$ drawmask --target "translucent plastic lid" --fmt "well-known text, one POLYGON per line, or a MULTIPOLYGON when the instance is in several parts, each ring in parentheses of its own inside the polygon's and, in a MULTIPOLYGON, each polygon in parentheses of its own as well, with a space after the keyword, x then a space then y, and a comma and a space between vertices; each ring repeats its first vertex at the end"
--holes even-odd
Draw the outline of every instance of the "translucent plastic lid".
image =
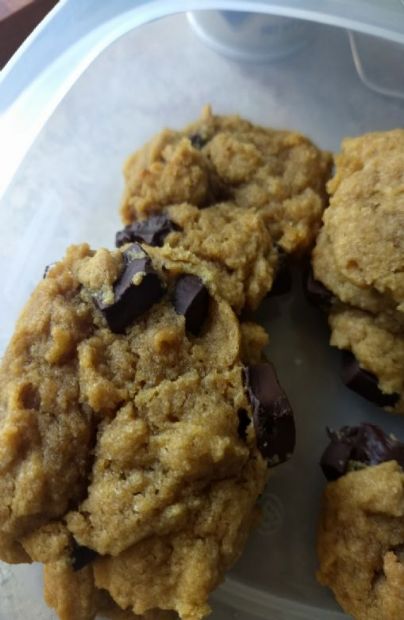
POLYGON ((287 0, 283 1, 257 0, 113 0, 61 0, 23 45, 0 74, 0 156, 2 163, 0 175, 0 196, 4 190, 29 146, 60 100, 85 69, 100 52, 125 33, 134 28, 158 18, 183 11, 208 10, 215 9, 264 13, 292 17, 319 23, 334 25, 404 44, 404 0, 287 0))

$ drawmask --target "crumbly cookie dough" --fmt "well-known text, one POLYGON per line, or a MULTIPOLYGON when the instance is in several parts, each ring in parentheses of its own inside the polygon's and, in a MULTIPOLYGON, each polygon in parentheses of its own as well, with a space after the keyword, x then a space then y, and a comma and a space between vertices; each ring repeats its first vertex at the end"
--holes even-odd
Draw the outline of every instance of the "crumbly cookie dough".
POLYGON ((357 620, 397 620, 404 617, 404 559, 402 553, 404 541, 404 472, 395 460, 351 472, 328 484, 325 490, 321 517, 319 525, 317 549, 320 567, 317 574, 320 583, 331 588, 337 600, 344 610, 357 620))
POLYGON ((207 596, 239 555, 255 515, 255 502, 267 480, 267 465, 258 450, 251 406, 242 377, 244 365, 259 361, 266 338, 262 329, 250 323, 241 328, 230 306, 207 289, 199 278, 172 268, 155 247, 151 259, 137 243, 112 252, 102 249, 94 252, 86 245, 71 247, 62 261, 51 267, 22 312, 0 370, 0 557, 7 561, 43 561, 46 566, 46 598, 64 620, 92 620, 97 606, 97 589, 106 589, 120 606, 141 615, 157 608, 177 611, 183 620, 198 620, 208 613, 207 596))
POLYGON ((404 199, 404 130, 373 133, 343 140, 341 153, 335 157, 336 165, 335 176, 329 181, 327 188, 330 194, 330 204, 323 216, 324 224, 319 234, 312 255, 313 272, 315 280, 323 284, 331 294, 328 303, 331 307, 330 322, 332 331, 331 344, 352 352, 361 368, 373 375, 381 391, 381 396, 371 386, 372 376, 358 373, 354 382, 362 394, 374 402, 396 412, 404 412, 403 389, 404 365, 404 199), (388 396, 397 395, 394 403, 388 396), (362 389, 365 382, 371 389, 362 389))
POLYGON ((287 253, 302 252, 311 245, 318 230, 325 201, 325 184, 328 178, 331 164, 330 156, 316 148, 309 140, 300 134, 260 127, 236 116, 215 116, 207 106, 200 119, 182 131, 164 130, 127 160, 124 171, 126 184, 121 210, 122 219, 127 224, 146 218, 170 205, 186 202, 203 209, 222 201, 231 201, 244 208, 261 215, 270 233, 273 243, 287 253))

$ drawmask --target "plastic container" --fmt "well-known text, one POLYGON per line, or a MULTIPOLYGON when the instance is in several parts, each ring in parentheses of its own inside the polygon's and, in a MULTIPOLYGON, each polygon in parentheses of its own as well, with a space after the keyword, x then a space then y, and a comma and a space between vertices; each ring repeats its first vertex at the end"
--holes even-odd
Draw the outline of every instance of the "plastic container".
MULTIPOLYGON (((124 158, 163 126, 180 127, 197 117, 203 104, 210 101, 216 113, 237 113, 263 125, 301 130, 323 148, 337 149, 343 136, 400 126, 404 119, 404 104, 402 99, 382 96, 366 87, 357 75, 347 34, 342 28, 312 23, 312 41, 298 52, 267 64, 247 64, 228 60, 205 46, 190 28, 184 12, 133 28, 164 12, 160 2, 148 3, 144 14, 125 13, 128 3, 118 1, 112 10, 111 3, 81 4, 82 18, 75 26, 83 38, 73 41, 73 25, 65 18, 65 33, 58 20, 62 11, 71 11, 76 2, 65 2, 4 74, 0 88, 0 106, 3 110, 0 144, 3 195, 0 201, 0 353, 4 350, 18 312, 46 266, 59 257, 69 243, 87 241, 94 246, 112 246, 115 231, 120 225, 117 210, 122 189, 121 166, 124 158), (22 72, 31 64, 32 75, 22 72), (55 48, 51 59, 49 40, 55 48)), ((296 274, 293 296, 265 301, 257 315, 272 337, 268 352, 295 409, 298 431, 297 451, 289 463, 275 470, 262 501, 263 521, 251 537, 244 554, 222 587, 212 596, 213 620, 340 620, 344 618, 330 594, 315 582, 315 530, 323 479, 317 463, 325 443, 325 425, 337 427, 367 419, 402 437, 401 420, 377 409, 346 389, 338 379, 339 353, 329 348, 324 318, 304 302, 296 274)), ((42 600, 40 567, 34 566, 11 567, 0 563, 0 620, 54 619, 42 600)), ((205 2, 207 8, 238 8, 249 3, 205 2)), ((284 13, 297 17, 298 1, 281 5, 284 13)), ((282 14, 280 4, 250 3, 257 9, 271 8, 282 14)), ((377 61, 391 59, 388 45, 377 61)), ((164 3, 174 13, 184 3, 164 3)), ((389 65, 390 72, 403 69, 394 63, 389 65)), ((375 9, 377 3, 357 2, 375 9)), ((398 25, 391 38, 399 39, 398 25)), ((355 10, 352 14, 365 31, 355 10)))

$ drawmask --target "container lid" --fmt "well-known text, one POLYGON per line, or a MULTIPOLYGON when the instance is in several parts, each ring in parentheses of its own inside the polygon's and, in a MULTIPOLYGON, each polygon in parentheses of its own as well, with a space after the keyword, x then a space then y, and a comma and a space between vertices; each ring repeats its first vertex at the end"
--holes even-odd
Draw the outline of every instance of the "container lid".
POLYGON ((216 9, 264 13, 292 17, 346 28, 404 44, 404 0, 307 0, 115 0, 111 3, 98 0, 61 0, 28 38, 0 74, 0 157, 4 164, 0 173, 0 197, 5 190, 22 159, 45 122, 72 85, 95 58, 110 44, 128 31, 161 17, 184 11, 216 9))

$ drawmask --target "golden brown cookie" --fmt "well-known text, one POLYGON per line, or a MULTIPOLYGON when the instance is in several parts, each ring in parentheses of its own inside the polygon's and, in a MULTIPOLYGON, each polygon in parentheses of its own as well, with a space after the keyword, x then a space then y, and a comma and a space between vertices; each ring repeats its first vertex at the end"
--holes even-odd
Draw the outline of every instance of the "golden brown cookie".
POLYGON ((267 462, 275 464, 288 456, 294 445, 294 428, 290 408, 270 366, 262 361, 262 347, 267 343, 263 329, 249 322, 242 327, 230 306, 214 294, 212 286, 156 249, 133 243, 112 252, 102 249, 95 252, 85 245, 68 248, 65 258, 49 269, 22 313, 0 369, 0 556, 7 561, 42 561, 45 565, 45 597, 63 620, 92 620, 97 608, 97 589, 106 589, 118 605, 142 615, 156 609, 177 611, 184 620, 197 620, 208 613, 207 596, 241 552, 255 513, 255 502, 267 480, 267 462), (279 413, 274 407, 274 402, 283 404, 279 413))
POLYGON ((403 388, 404 364, 404 175, 404 129, 385 132, 377 132, 343 140, 341 154, 336 156, 335 176, 329 181, 327 188, 330 194, 330 205, 323 214, 324 225, 319 234, 312 255, 313 276, 312 291, 320 303, 330 306, 331 343, 341 349, 351 351, 355 357, 345 361, 343 372, 345 383, 373 402, 390 410, 404 413, 403 388))
POLYGON ((214 116, 207 106, 198 121, 181 131, 165 130, 128 159, 125 168, 126 187, 121 212, 126 228, 117 235, 118 242, 138 240, 139 227, 149 229, 149 238, 139 237, 147 243, 175 247, 177 256, 185 256, 201 269, 210 268, 216 287, 236 310, 255 309, 272 286, 275 274, 285 255, 305 252, 312 244, 320 224, 325 198, 325 184, 329 175, 330 157, 316 148, 308 139, 299 134, 259 127, 235 116, 214 116), (150 228, 156 227, 156 216, 164 230, 150 236, 150 228), (195 254, 192 259, 185 252, 195 254))
POLYGON ((404 573, 403 559, 404 523, 404 444, 395 437, 369 422, 355 427, 346 426, 336 431, 328 430, 329 442, 320 460, 322 471, 329 482, 324 493, 317 545, 320 567, 317 575, 320 583, 331 588, 342 607, 357 620, 391 620, 401 618, 404 611, 404 598, 402 592, 404 573))
POLYGON ((325 490, 317 544, 319 563, 318 578, 321 584, 330 587, 342 608, 356 620, 397 620, 404 617, 404 568, 402 552, 404 541, 404 472, 395 460, 351 472, 328 484, 325 490))
POLYGON ((159 212, 166 206, 186 202, 199 207, 206 207, 226 199, 231 200, 240 206, 262 214, 274 242, 286 252, 295 252, 307 248, 313 240, 319 226, 325 198, 325 184, 328 178, 331 161, 329 155, 319 150, 306 138, 300 134, 260 127, 236 116, 215 116, 207 106, 198 120, 181 131, 165 130, 127 160, 125 167, 126 186, 121 210, 122 218, 126 224, 159 212))

